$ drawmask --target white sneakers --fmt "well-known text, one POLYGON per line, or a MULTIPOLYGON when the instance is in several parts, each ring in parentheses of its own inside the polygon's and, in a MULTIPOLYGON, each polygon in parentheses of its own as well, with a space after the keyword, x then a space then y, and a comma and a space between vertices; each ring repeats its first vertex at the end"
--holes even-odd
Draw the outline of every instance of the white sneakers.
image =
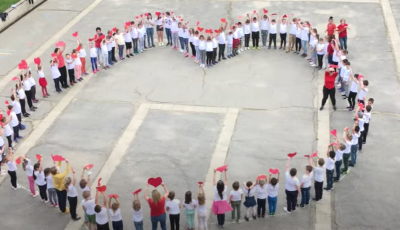
POLYGON ((287 210, 287 207, 283 207, 283 210, 287 213, 292 213, 287 210))

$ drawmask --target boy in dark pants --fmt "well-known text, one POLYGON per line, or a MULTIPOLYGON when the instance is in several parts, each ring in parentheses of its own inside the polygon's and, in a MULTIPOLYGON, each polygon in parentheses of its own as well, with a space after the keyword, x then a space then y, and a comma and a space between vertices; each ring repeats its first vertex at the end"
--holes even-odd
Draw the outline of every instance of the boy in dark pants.
POLYGON ((307 165, 305 169, 305 174, 302 176, 301 181, 301 185, 300 183, 302 197, 301 198, 300 207, 304 207, 304 205, 308 205, 309 204, 310 196, 311 182, 313 174, 312 171, 313 170, 312 166, 308 165, 307 165))
MULTIPOLYGON (((19 101, 16 100, 16 94, 14 89, 12 89, 12 93, 13 93, 11 96, 12 103, 14 110, 15 113, 18 119, 19 123, 19 129, 24 131, 25 127, 22 123, 21 105, 19 101)), ((31 115, 27 113, 26 113, 27 116, 31 115)))
POLYGON ((323 158, 318 158, 318 162, 317 167, 314 167, 312 162, 312 158, 310 157, 308 157, 308 161, 310 166, 313 167, 313 168, 315 172, 314 180, 315 180, 314 184, 315 194, 315 198, 311 198, 313 199, 311 200, 318 201, 322 199, 323 191, 324 174, 325 170, 324 166, 325 162, 323 158))
POLYGON ((350 160, 351 151, 352 139, 352 135, 349 133, 348 128, 346 128, 343 133, 343 142, 344 140, 345 149, 343 152, 343 161, 344 167, 342 170, 342 174, 346 175, 347 173, 348 175, 349 158, 350 160))
POLYGON ((289 169, 290 165, 291 158, 289 158, 286 164, 286 175, 285 173, 286 181, 285 190, 287 202, 287 207, 283 207, 283 208, 285 212, 290 213, 296 209, 297 199, 298 196, 301 195, 300 184, 298 179, 296 176, 297 172, 298 171, 294 168, 289 169))
POLYGON ((334 182, 339 182, 341 173, 341 167, 343 160, 342 161, 344 151, 346 148, 344 144, 339 142, 338 138, 336 136, 335 138, 335 142, 337 145, 338 146, 333 146, 334 149, 336 149, 335 152, 335 163, 336 177, 334 178, 334 182))
POLYGON ((323 188, 326 190, 330 192, 333 186, 333 177, 335 165, 335 154, 336 156, 334 149, 333 150, 331 143, 329 146, 328 144, 327 155, 326 173, 327 183, 327 187, 323 188))
POLYGON ((365 120, 364 125, 364 131, 362 135, 362 144, 366 144, 366 141, 369 128, 369 125, 371 117, 371 113, 372 107, 371 105, 367 105, 366 107, 366 111, 364 113, 365 120))
POLYGON ((352 130, 352 137, 351 154, 351 164, 350 162, 349 166, 354 167, 356 163, 358 147, 358 139, 360 136, 360 129, 357 123, 355 123, 352 130))

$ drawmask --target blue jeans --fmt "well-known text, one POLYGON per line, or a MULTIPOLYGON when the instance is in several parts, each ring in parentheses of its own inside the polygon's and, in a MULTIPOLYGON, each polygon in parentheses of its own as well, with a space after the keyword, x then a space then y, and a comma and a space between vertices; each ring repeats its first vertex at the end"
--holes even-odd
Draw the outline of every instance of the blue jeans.
POLYGON ((97 62, 97 58, 95 57, 91 57, 91 59, 92 71, 96 71, 98 69, 97 62))
POLYGON ((108 64, 112 66, 113 65, 115 64, 112 62, 112 51, 108 51, 108 64))
POLYGON ((300 205, 303 206, 305 204, 309 204, 310 196, 310 188, 312 187, 308 187, 306 188, 301 188, 301 192, 302 198, 301 196, 301 201, 300 205))
POLYGON ((165 28, 165 30, 167 38, 168 43, 172 45, 172 40, 171 29, 169 28, 165 28))
POLYGON ((333 176, 334 170, 330 170, 326 169, 327 184, 327 188, 328 190, 332 188, 333 184, 333 176))
POLYGON ((351 164, 355 165, 356 164, 357 156, 358 144, 354 144, 356 145, 352 145, 351 148, 351 164))
POLYGON ((342 68, 339 68, 338 73, 337 83, 341 82, 342 76, 341 78, 340 72, 341 74, 341 69, 344 67, 340 67, 342 68))
POLYGON ((146 28, 146 32, 148 45, 149 47, 153 47, 154 45, 154 41, 153 36, 154 32, 154 28, 146 28))
POLYGON ((340 46, 341 49, 347 49, 347 36, 346 36, 342 38, 339 38, 340 46))
POLYGON ((164 212, 164 214, 157 216, 151 216, 152 228, 152 230, 157 230, 158 222, 160 222, 161 228, 162 230, 166 230, 166 215, 164 212))
POLYGON ((183 37, 179 37, 179 41, 181 48, 181 50, 184 50, 184 41, 183 37))
POLYGON ((100 62, 101 52, 101 48, 96 48, 97 54, 97 60, 99 60, 100 62))
POLYGON ((136 230, 143 230, 143 220, 139 222, 135 222, 134 220, 134 225, 136 230))
POLYGON ((338 161, 335 162, 336 174, 336 178, 334 179, 339 180, 340 180, 341 170, 342 160, 338 161))
POLYGON ((307 40, 301 40, 301 45, 303 49, 303 53, 306 54, 307 54, 307 40))
POLYGON ((123 224, 122 220, 118 221, 112 221, 112 224, 113 230, 123 230, 123 224))
POLYGON ((269 214, 270 213, 275 213, 276 209, 277 201, 277 195, 276 197, 272 197, 268 196, 269 214))

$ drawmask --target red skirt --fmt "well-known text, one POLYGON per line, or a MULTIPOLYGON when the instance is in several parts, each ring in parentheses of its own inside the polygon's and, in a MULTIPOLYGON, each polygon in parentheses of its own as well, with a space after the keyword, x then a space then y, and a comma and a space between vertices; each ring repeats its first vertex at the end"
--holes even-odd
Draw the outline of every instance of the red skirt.
POLYGON ((46 87, 47 86, 47 82, 46 79, 41 77, 40 79, 39 77, 39 85, 43 87, 46 87))
POLYGON ((233 39, 233 48, 236 49, 237 49, 240 43, 240 39, 233 39))

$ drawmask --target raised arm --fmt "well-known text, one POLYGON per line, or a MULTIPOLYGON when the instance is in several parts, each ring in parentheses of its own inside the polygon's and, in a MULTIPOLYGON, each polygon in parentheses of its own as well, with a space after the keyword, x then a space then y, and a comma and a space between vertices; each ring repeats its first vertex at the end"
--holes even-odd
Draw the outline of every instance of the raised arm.
POLYGON ((95 204, 98 204, 98 201, 100 193, 99 191, 96 191, 95 202, 95 204))
POLYGON ((105 193, 104 192, 102 193, 103 199, 103 207, 108 208, 107 205, 107 201, 105 193))
POLYGON ((147 202, 148 198, 148 188, 149 184, 147 184, 144 192, 144 197, 146 200, 147 202))
POLYGON ((108 202, 108 207, 111 207, 111 201, 113 197, 109 197, 108 202))
POLYGON ((225 186, 229 185, 228 184, 228 178, 227 174, 227 170, 226 168, 224 172, 225 176, 225 186))
POLYGON ((169 194, 169 192, 167 188, 164 183, 162 183, 162 187, 163 187, 165 192, 164 197, 165 198, 167 198, 169 194))
POLYGON ((216 186, 216 171, 214 168, 213 179, 213 186, 216 186))
POLYGON ((308 162, 310 166, 314 168, 314 166, 312 162, 312 158, 310 157, 308 157, 308 162))
POLYGON ((279 183, 280 173, 281 172, 278 172, 277 177, 277 183, 279 183))
POLYGON ((290 168, 290 163, 291 159, 290 156, 286 164, 286 172, 289 172, 290 168))
POLYGON ((75 170, 72 170, 73 176, 72 181, 72 185, 75 186, 76 182, 76 177, 75 170))

